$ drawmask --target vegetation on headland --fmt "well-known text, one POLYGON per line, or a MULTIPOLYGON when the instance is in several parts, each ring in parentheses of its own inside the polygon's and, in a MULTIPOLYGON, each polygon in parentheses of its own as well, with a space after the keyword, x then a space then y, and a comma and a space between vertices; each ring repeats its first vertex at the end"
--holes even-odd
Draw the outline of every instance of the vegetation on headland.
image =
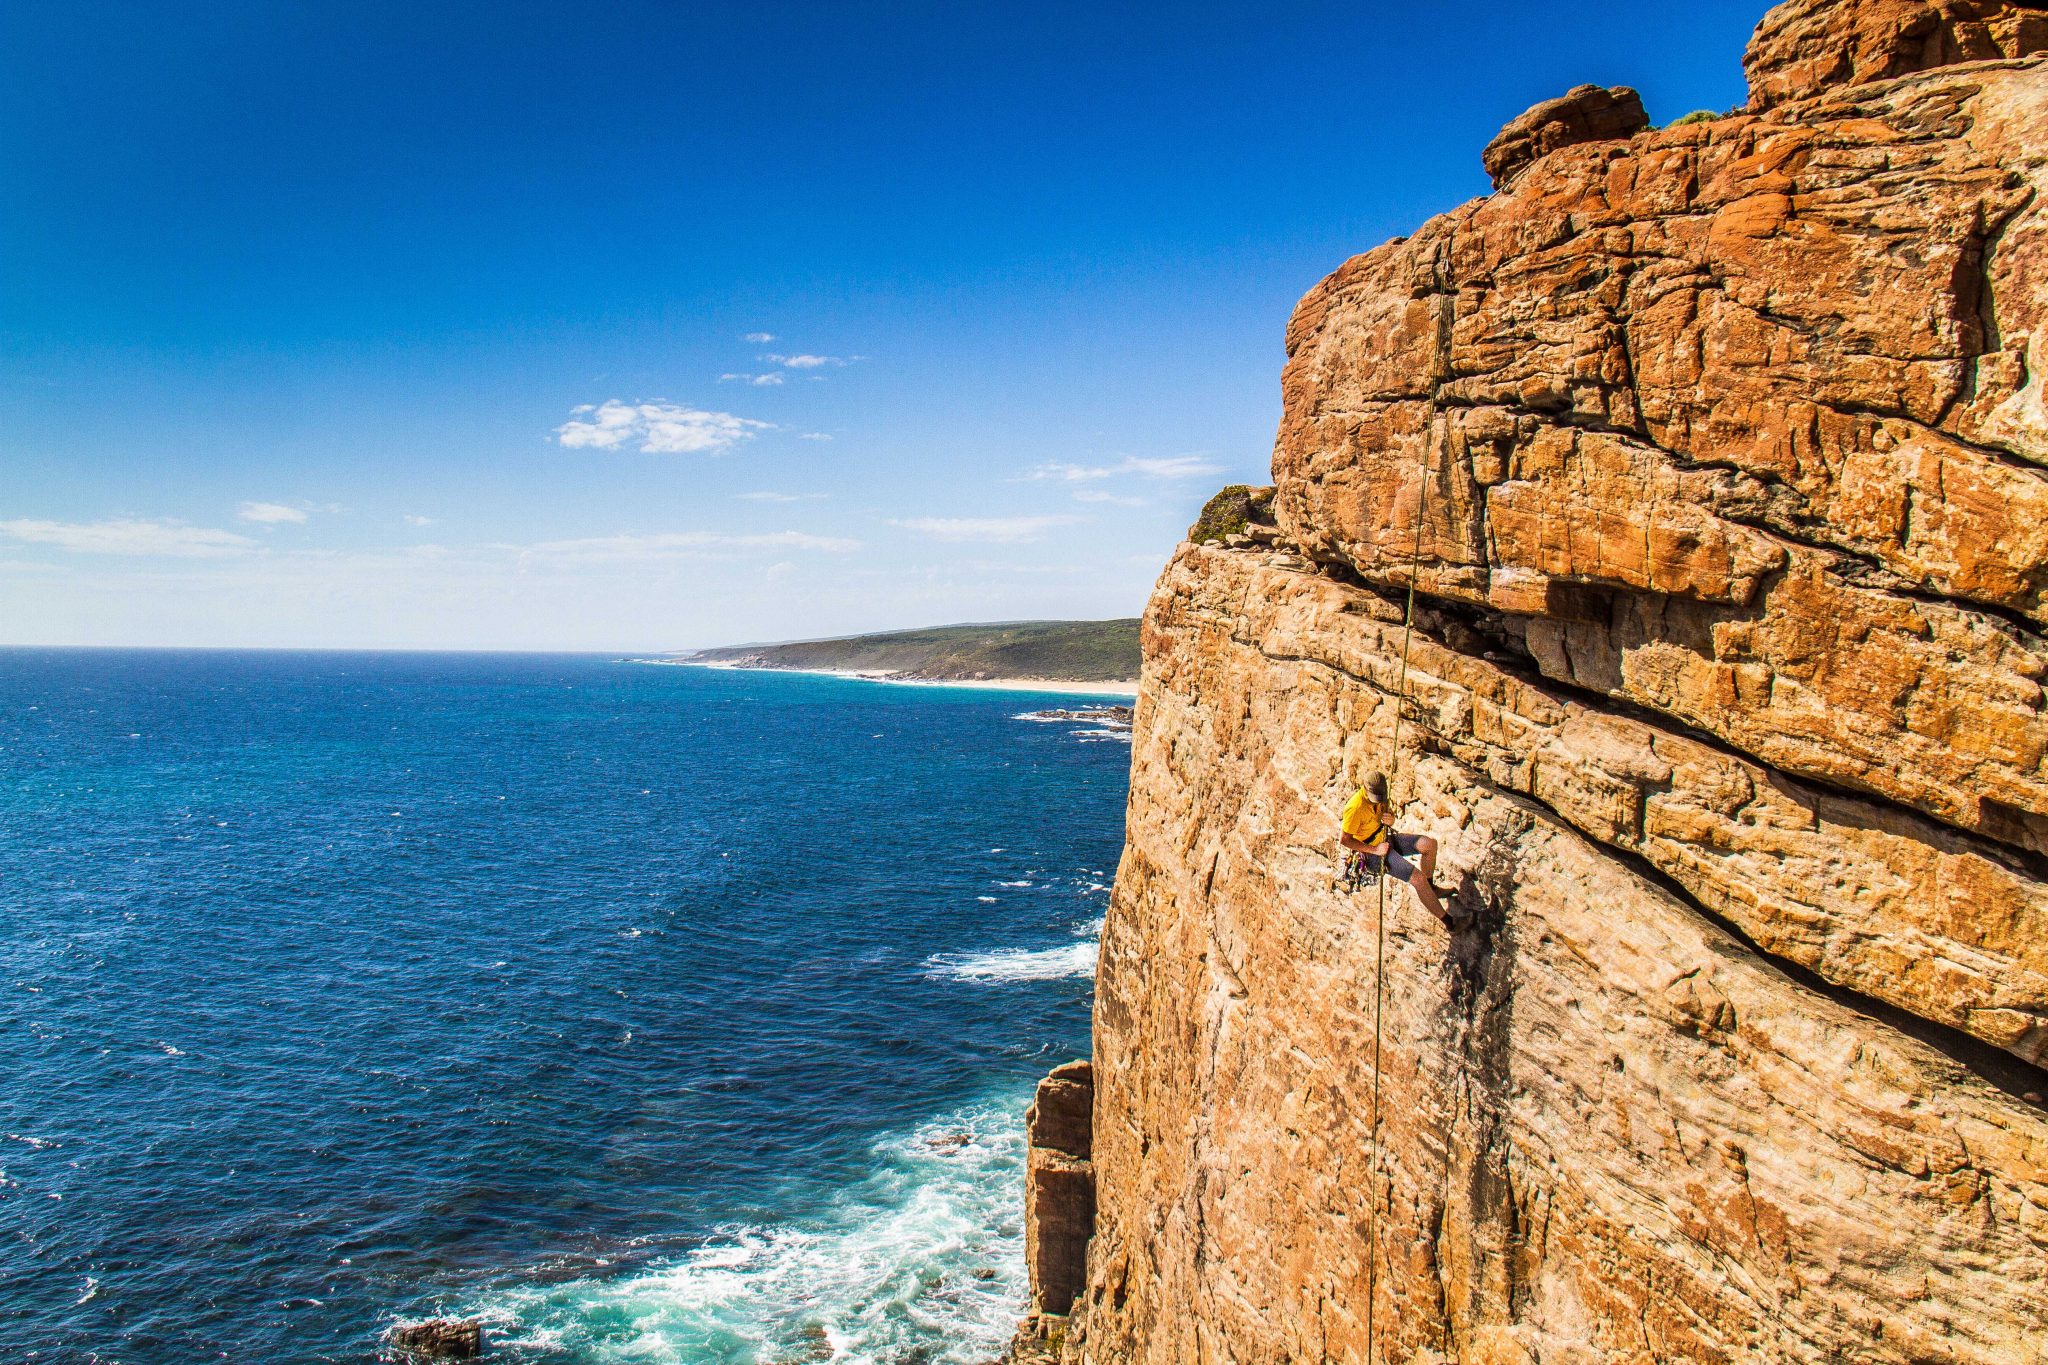
POLYGON ((746 667, 854 671, 930 680, 970 680, 1012 678, 1078 682, 1106 682, 1136 679, 1140 664, 1139 623, 1135 617, 1098 621, 1043 621, 956 625, 829 639, 701 650, 687 656, 692 662, 733 664, 746 667))

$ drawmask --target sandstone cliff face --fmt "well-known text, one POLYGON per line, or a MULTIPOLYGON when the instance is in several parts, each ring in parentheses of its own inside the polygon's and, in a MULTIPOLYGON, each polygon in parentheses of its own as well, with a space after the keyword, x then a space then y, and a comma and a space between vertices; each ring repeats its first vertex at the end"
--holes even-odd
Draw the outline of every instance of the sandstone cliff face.
POLYGON ((1501 190, 1347 263, 1303 299, 1289 330, 1273 536, 1180 549, 1149 605, 1127 844, 1102 945, 1091 1156, 1097 1214, 1064 1359, 1089 1362, 2048 1362, 2048 617, 2048 67, 2042 14, 1989 0, 1800 0, 1767 16, 1749 53, 1752 109, 1711 122, 1636 132, 1628 91, 1585 87, 1518 120, 1495 146, 1501 190), (1478 922, 1453 938, 1396 886, 1379 936, 1374 895, 1335 887, 1334 812, 1364 773, 1392 767, 1401 827, 1438 834, 1445 882, 1478 922), (1418 592, 1395 762, 1409 586, 1418 592))

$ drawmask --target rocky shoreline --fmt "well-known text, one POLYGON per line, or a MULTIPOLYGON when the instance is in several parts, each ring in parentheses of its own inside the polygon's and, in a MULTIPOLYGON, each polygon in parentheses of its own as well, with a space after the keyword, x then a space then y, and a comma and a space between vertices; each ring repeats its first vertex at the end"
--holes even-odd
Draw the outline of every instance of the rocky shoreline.
POLYGON ((1134 706, 1112 705, 1096 707, 1048 709, 1020 714, 1017 719, 1046 723, 1082 723, 1108 730, 1127 731, 1131 729, 1135 713, 1134 706))

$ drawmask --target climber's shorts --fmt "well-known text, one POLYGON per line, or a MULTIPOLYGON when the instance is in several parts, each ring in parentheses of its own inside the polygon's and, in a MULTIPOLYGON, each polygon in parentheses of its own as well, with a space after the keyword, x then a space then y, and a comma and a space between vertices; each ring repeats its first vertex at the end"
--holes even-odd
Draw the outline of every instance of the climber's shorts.
MULTIPOLYGON (((1406 882, 1412 878, 1418 869, 1410 859, 1418 850, 1420 836, 1396 832, 1389 837, 1390 850, 1384 859, 1385 870, 1398 880, 1406 882)), ((1382 859, 1379 855, 1366 855, 1365 859, 1367 870, 1376 875, 1381 871, 1382 859)))

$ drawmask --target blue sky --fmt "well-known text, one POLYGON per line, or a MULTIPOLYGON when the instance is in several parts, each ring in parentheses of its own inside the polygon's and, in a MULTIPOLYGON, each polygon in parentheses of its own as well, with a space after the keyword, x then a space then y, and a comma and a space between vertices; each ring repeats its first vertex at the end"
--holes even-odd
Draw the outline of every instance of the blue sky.
POLYGON ((1580 81, 1635 84, 1655 120, 1741 102, 1740 52, 1761 2, 1668 8, 1630 3, 1260 5, 986 4, 108 4, 20 0, 0 10, 0 643, 657 649, 971 620, 1134 615, 1170 549, 1214 487, 1267 478, 1286 316, 1297 297, 1342 260, 1486 189, 1478 151, 1505 120, 1580 81))

